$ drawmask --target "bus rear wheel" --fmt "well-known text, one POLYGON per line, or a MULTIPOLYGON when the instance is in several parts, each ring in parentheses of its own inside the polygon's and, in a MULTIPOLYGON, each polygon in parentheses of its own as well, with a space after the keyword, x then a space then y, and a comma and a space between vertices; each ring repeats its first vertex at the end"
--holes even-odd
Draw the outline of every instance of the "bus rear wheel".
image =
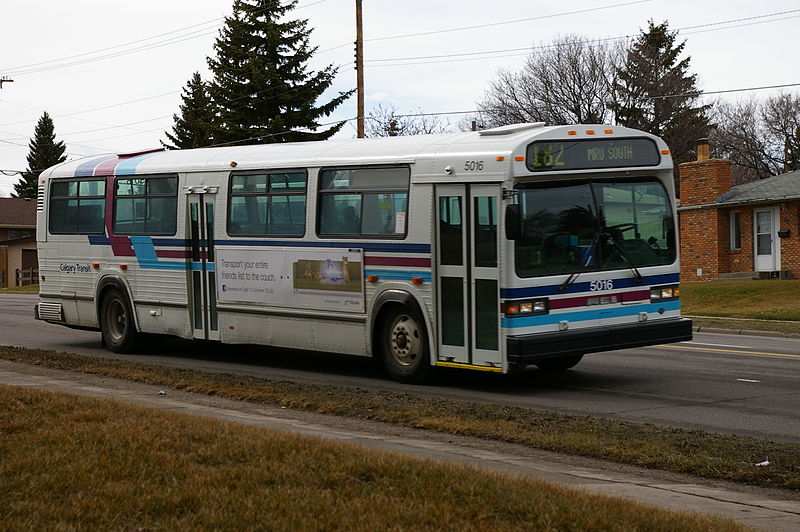
POLYGON ((535 364, 539 369, 547 371, 565 371, 577 365, 583 359, 583 354, 573 355, 573 356, 543 360, 535 363, 535 364))
POLYGON ((381 338, 383 363, 388 373, 394 380, 405 383, 420 384, 429 378, 431 371, 429 349, 426 330, 423 321, 417 312, 404 307, 399 307, 392 310, 385 316, 381 338))
POLYGON ((135 326, 132 310, 126 297, 118 289, 112 289, 105 296, 102 301, 100 315, 100 323, 104 344, 112 351, 116 353, 129 353, 135 350, 140 336, 135 326))

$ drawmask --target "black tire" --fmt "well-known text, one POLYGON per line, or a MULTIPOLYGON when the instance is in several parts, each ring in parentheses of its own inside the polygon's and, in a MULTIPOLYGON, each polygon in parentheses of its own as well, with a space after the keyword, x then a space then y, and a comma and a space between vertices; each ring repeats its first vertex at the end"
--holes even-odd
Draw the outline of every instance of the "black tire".
POLYGON ((136 329, 131 307, 126 297, 117 289, 111 289, 105 295, 101 303, 100 318, 100 324, 104 343, 113 353, 132 353, 138 346, 141 335, 136 329))
POLYGON ((583 354, 573 355, 573 356, 543 360, 535 363, 538 368, 545 371, 565 371, 577 365, 583 359, 583 354))
POLYGON ((431 376, 432 372, 427 333, 424 322, 418 312, 409 308, 397 306, 391 309, 383 316, 380 339, 381 355, 385 369, 394 380, 404 383, 421 384, 431 376))

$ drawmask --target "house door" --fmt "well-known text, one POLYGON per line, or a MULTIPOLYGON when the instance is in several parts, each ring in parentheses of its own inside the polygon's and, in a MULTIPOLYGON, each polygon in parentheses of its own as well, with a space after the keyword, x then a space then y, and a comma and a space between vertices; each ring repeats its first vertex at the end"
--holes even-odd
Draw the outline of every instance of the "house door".
POLYGON ((498 185, 473 184, 469 185, 436 185, 436 235, 438 359, 441 364, 465 364, 484 367, 499 367, 501 361, 499 301, 499 252, 498 229, 501 189, 498 185))
POLYGON ((778 236, 779 214, 777 209, 763 209, 754 211, 754 262, 756 271, 776 271, 780 269, 780 249, 778 236))

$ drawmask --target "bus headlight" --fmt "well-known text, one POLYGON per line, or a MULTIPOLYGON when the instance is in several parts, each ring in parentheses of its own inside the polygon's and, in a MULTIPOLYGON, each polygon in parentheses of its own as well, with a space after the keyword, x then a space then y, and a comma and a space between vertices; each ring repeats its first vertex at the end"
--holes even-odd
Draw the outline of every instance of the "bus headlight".
POLYGON ((537 299, 535 300, 525 300, 508 302, 504 303, 504 313, 506 317, 516 317, 532 315, 547 314, 548 310, 547 299, 537 299))
POLYGON ((650 296, 651 302, 659 302, 679 299, 680 293, 679 285, 671 285, 673 286, 652 287, 650 291, 650 296))

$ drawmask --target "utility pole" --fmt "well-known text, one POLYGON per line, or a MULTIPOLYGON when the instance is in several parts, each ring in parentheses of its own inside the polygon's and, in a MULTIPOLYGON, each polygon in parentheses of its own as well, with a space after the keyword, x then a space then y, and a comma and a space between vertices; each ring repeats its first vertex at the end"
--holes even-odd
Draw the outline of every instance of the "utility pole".
POLYGON ((3 83, 9 83, 15 81, 6 76, 4 76, 0 78, 0 89, 2 89, 3 83))
POLYGON ((362 0, 356 0, 356 30, 355 53, 355 65, 357 76, 357 138, 365 138, 365 133, 364 93, 363 60, 363 43, 362 20, 362 0))

